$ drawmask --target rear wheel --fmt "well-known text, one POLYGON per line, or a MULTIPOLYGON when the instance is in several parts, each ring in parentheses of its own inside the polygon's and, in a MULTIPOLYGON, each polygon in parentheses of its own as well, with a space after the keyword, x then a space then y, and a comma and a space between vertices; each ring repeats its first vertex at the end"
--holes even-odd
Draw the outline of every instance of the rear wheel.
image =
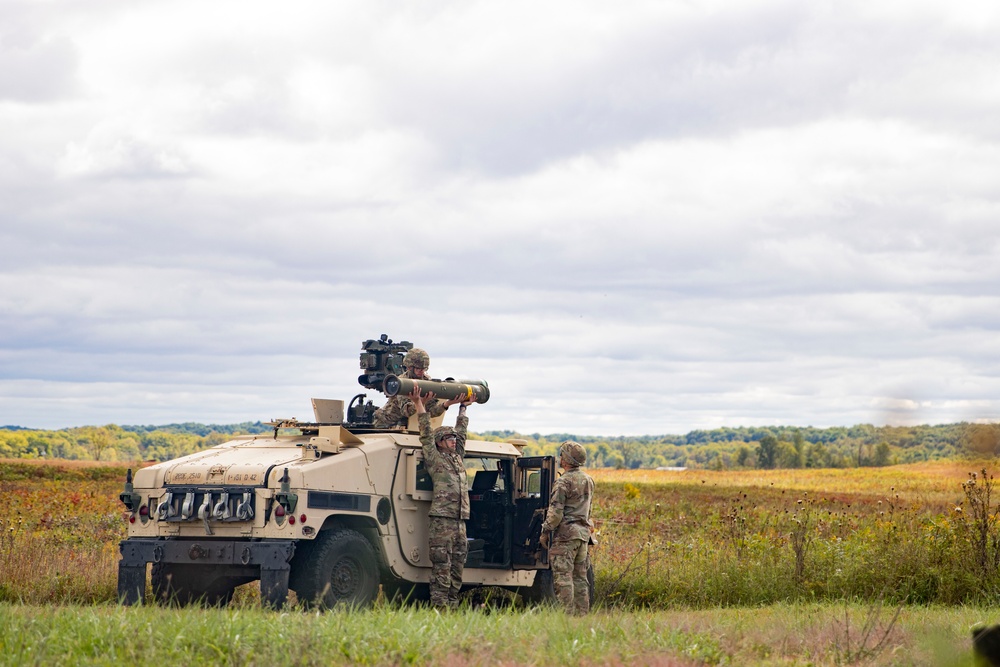
POLYGON ((551 570, 546 569, 536 571, 534 582, 530 587, 520 589, 520 594, 525 602, 531 604, 544 604, 542 603, 554 604, 556 601, 551 570))
MULTIPOLYGON (((552 574, 551 570, 538 570, 533 583, 531 587, 519 591, 524 601, 531 604, 556 604, 557 600, 554 589, 552 574)), ((588 564, 587 573, 589 603, 593 606, 595 591, 593 564, 588 564)))
POLYGON ((162 604, 186 606, 196 602, 211 606, 223 606, 228 605, 239 582, 235 579, 223 575, 214 567, 161 562, 152 564, 151 580, 154 598, 162 604))
POLYGON ((343 528, 320 534, 309 550, 309 558, 295 561, 291 580, 299 600, 308 606, 330 608, 339 605, 360 607, 369 606, 374 600, 378 592, 379 579, 375 552, 367 539, 355 530, 343 528))

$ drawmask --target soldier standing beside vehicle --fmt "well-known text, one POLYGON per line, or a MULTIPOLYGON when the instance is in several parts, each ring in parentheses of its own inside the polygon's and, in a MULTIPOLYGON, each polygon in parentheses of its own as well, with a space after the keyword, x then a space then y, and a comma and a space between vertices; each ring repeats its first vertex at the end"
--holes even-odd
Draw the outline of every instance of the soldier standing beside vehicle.
POLYGON ((429 513, 429 549, 431 564, 430 596, 432 605, 441 608, 457 608, 465 562, 468 551, 466 522, 469 518, 469 501, 467 475, 464 462, 465 446, 468 423, 466 407, 477 399, 475 395, 452 400, 461 403, 455 427, 441 426, 431 432, 430 425, 431 416, 424 405, 435 397, 432 391, 422 397, 418 386, 409 395, 420 423, 420 441, 422 445, 425 467, 433 481, 433 498, 429 513))
POLYGON ((562 607, 569 613, 586 614, 590 607, 589 584, 587 574, 589 563, 589 545, 591 538, 590 513, 595 481, 580 469, 586 461, 586 453, 582 445, 574 441, 564 441, 559 449, 560 465, 566 472, 554 483, 548 510, 542 527, 541 544, 548 552, 555 594, 562 607))
MULTIPOLYGON (((397 395, 389 398, 387 402, 374 413, 374 426, 378 428, 406 427, 410 418, 415 412, 415 406, 407 396, 397 395)), ((431 379, 427 374, 430 359, 427 352, 419 348, 411 348, 404 357, 403 362, 404 372, 402 377, 411 379, 426 380, 431 379)), ((444 402, 439 399, 427 400, 426 408, 431 417, 443 415, 449 406, 460 401, 453 399, 444 402)))

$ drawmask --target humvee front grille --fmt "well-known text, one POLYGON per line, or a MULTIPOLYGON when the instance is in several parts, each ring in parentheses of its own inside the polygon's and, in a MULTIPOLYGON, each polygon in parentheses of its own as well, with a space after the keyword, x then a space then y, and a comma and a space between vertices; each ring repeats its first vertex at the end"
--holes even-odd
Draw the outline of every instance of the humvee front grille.
POLYGON ((170 487, 164 501, 157 506, 155 515, 158 520, 170 522, 205 521, 237 522, 248 521, 254 519, 255 495, 253 487, 228 487, 224 489, 210 489, 190 487, 170 487))

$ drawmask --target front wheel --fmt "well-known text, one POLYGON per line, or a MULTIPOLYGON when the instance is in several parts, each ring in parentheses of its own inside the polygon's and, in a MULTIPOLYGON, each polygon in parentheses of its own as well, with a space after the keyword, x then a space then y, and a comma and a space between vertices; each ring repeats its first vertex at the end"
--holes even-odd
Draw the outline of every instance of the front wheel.
POLYGON ((308 606, 318 606, 325 609, 340 605, 363 607, 371 605, 378 592, 379 579, 375 552, 368 540, 355 530, 344 528, 322 533, 308 551, 308 558, 292 564, 298 571, 292 574, 298 599, 308 606))

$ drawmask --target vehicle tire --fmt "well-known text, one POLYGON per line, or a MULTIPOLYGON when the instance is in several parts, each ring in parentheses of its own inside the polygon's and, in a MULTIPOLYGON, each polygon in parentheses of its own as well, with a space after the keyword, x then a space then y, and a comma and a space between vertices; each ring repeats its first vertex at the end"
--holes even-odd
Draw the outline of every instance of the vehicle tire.
POLYGON ((519 592, 526 603, 533 604, 556 604, 556 599, 553 584, 552 572, 549 569, 537 570, 534 581, 530 587, 520 589, 519 592))
POLYGON ((421 604, 429 602, 430 598, 430 592, 429 585, 425 583, 395 583, 387 586, 383 584, 383 590, 386 600, 392 601, 404 604, 421 604))
POLYGON ((339 605, 366 607, 373 602, 378 592, 379 578, 375 552, 368 540, 355 530, 342 528, 324 533, 317 537, 308 560, 298 561, 295 565, 297 570, 291 580, 296 584, 296 594, 300 602, 308 606, 316 606, 326 609, 339 605))
MULTIPOLYGON (((519 591, 525 602, 533 604, 556 604, 557 600, 554 589, 552 574, 551 570, 537 570, 534 582, 531 587, 519 591)), ((594 605, 595 590, 593 565, 589 564, 587 570, 588 590, 590 605, 594 605)))
POLYGON ((228 605, 234 594, 236 583, 228 577, 222 576, 216 568, 202 566, 159 562, 152 565, 151 580, 154 599, 162 604, 169 605, 186 606, 197 603, 215 607, 228 605))

